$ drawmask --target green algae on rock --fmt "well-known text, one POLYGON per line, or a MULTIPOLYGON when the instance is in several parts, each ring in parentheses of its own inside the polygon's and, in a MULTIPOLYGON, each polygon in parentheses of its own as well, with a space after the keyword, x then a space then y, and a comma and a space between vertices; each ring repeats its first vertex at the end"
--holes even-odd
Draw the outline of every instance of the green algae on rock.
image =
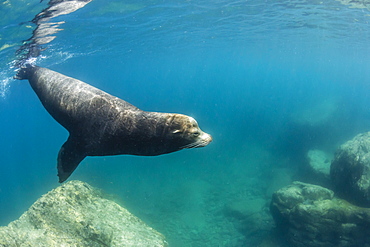
POLYGON ((28 211, 23 214, 18 220, 11 222, 7 227, 0 227, 0 246, 5 246, 9 247, 16 246, 77 246, 81 247, 122 246, 167 246, 164 236, 148 226, 142 221, 115 202, 105 199, 99 191, 86 183, 79 181, 71 181, 60 186, 44 195, 33 204, 28 211))
POLYGON ((298 182, 294 182, 293 184, 279 190, 274 193, 271 201, 270 209, 279 230, 292 246, 303 247, 344 247, 357 246, 370 247, 370 241, 370 209, 358 207, 334 196, 333 191, 319 186, 298 182))
POLYGON ((334 191, 343 198, 358 206, 366 207, 370 207, 370 132, 366 132, 355 136, 353 139, 346 142, 337 149, 333 160, 331 164, 330 173, 332 183, 334 187, 334 191))

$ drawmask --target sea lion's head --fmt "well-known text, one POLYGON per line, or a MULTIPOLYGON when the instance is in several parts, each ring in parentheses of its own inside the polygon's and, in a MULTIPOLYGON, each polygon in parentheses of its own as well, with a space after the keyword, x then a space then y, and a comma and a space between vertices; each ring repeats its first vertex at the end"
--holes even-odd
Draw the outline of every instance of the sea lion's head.
POLYGON ((181 114, 170 114, 170 115, 167 121, 168 128, 166 132, 168 138, 172 139, 173 144, 175 144, 179 149, 192 148, 203 147, 207 145, 212 141, 212 136, 204 132, 200 129, 196 120, 192 117, 181 114))

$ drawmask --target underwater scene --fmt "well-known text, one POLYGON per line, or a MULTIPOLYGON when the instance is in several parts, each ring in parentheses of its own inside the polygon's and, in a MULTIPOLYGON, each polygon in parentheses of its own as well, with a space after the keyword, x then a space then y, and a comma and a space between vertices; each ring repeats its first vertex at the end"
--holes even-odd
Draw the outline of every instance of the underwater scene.
POLYGON ((127 1, 75 0, 26 1, 22 0, 2 0, 0 6, 0 131, 0 246, 99 246, 167 246, 182 247, 223 246, 228 247, 251 246, 370 246, 370 1, 328 0, 289 0, 285 1, 259 0, 230 1, 152 0, 127 1))

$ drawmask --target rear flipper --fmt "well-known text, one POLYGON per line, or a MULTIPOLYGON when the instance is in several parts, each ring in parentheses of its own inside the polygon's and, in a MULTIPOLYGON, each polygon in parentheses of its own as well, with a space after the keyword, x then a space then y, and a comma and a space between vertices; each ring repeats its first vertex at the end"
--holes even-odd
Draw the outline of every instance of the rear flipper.
POLYGON ((72 140, 74 139, 68 138, 68 140, 64 143, 59 152, 57 165, 59 181, 61 183, 68 179, 68 178, 73 172, 77 167, 79 164, 86 156, 84 153, 79 151, 80 149, 77 144, 78 143, 72 140))

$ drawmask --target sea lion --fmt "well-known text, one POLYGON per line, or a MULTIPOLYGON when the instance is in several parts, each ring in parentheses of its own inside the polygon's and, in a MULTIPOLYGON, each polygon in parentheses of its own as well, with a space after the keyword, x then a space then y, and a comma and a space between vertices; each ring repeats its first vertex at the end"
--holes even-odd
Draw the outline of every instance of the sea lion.
POLYGON ((212 141, 212 137, 200 129, 195 119, 186 115, 169 113, 150 112, 144 111, 117 97, 111 95, 84 82, 45 68, 34 66, 29 66, 20 69, 15 77, 17 79, 27 79, 45 108, 55 120, 68 130, 69 136, 67 140, 62 146, 58 155, 57 163, 59 182, 64 182, 72 173, 86 156, 102 156, 127 154, 145 156, 154 156, 174 152, 186 148, 204 147, 212 141))

